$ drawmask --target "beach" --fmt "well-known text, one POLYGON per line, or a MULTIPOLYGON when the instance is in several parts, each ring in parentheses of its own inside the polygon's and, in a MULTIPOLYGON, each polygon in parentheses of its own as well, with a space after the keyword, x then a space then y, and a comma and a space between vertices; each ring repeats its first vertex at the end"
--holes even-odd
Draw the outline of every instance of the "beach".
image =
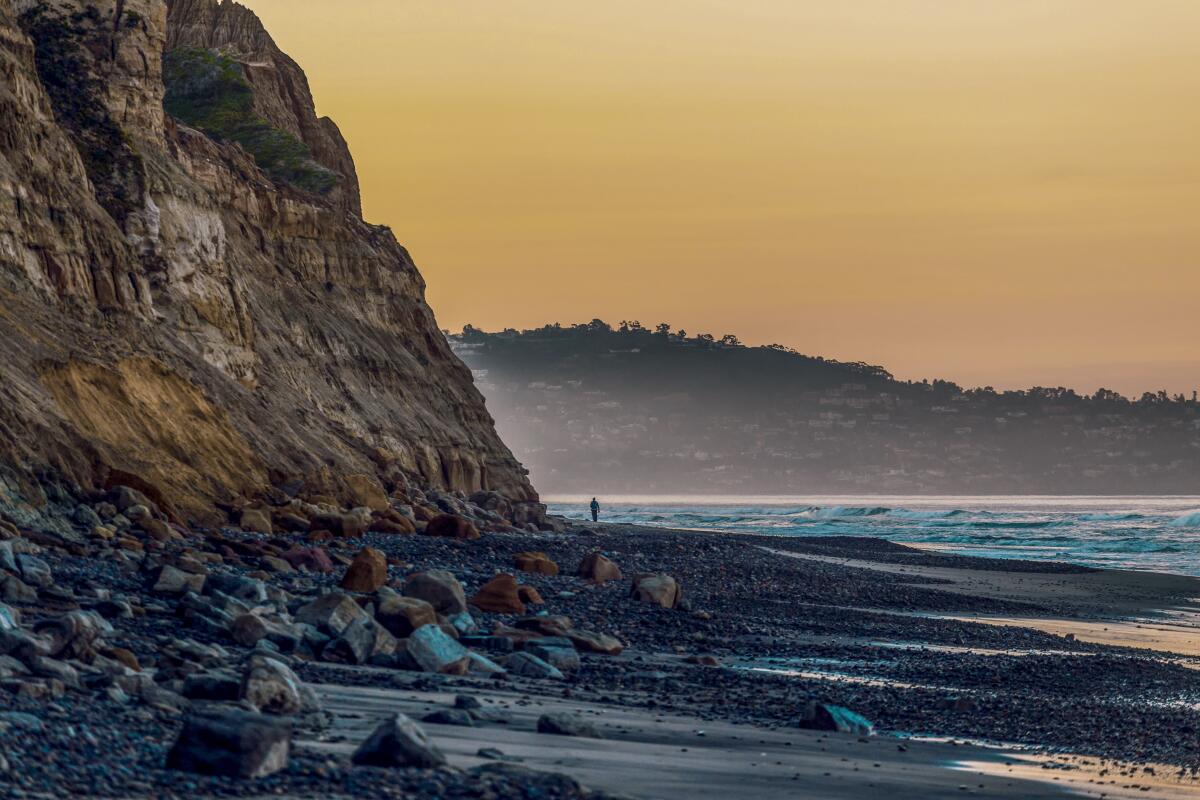
MULTIPOLYGON (((321 701, 321 719, 298 719, 291 766, 259 781, 234 781, 162 770, 163 753, 179 732, 183 710, 112 703, 69 693, 52 702, 0 692, 6 711, 37 714, 43 731, 0 725, 11 781, 31 798, 65 793, 112 797, 306 796, 513 797, 774 798, 952 797, 967 794, 1001 797, 1200 797, 1195 741, 1200 629, 1194 622, 1200 579, 1149 572, 1089 569, 1069 564, 971 558, 854 537, 778 537, 568 522, 562 532, 493 531, 475 540, 373 533, 326 544, 335 555, 367 545, 386 554, 399 586, 407 575, 447 569, 471 591, 508 572, 541 596, 521 614, 473 611, 480 632, 462 641, 498 664, 543 630, 612 637, 622 645, 602 654, 582 647, 559 680, 518 674, 444 673, 280 655, 321 701), (354 767, 347 759, 378 723, 398 711, 418 720, 448 760, 448 769, 399 771, 354 767), (847 732, 801 727, 810 704, 849 709, 872 726, 847 732), (673 608, 631 597, 631 586, 643 574, 670 575, 683 590, 673 608), (578 577, 577 567, 598 552, 620 568, 622 578, 599 583, 578 577), (547 713, 590 723, 583 735, 538 732, 547 713), (529 552, 543 553, 558 574, 514 569, 529 552), (58 718, 89 735, 64 740, 58 718)), ((182 632, 174 604, 147 601, 135 620, 114 620, 126 647, 169 651, 182 632)), ((335 589, 340 573, 264 572, 231 559, 225 567, 300 598, 335 589)), ((119 589, 130 584, 100 564, 48 548, 42 554, 65 586, 102 582, 119 589)), ((222 670, 261 650, 222 640, 222 654, 210 655, 208 670, 222 670)), ((275 545, 304 537, 277 533, 275 545)), ((163 689, 187 687, 163 678, 163 689)))

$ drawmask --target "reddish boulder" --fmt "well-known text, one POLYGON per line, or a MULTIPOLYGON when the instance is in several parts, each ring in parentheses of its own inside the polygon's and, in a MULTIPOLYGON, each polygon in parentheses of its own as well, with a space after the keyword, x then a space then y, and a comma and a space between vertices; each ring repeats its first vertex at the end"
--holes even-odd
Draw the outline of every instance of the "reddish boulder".
POLYGON ((600 585, 608 581, 621 580, 623 576, 618 566, 612 561, 599 552, 593 552, 584 558, 577 571, 577 575, 600 585))
POLYGON ((315 572, 326 573, 334 571, 334 566, 327 552, 322 547, 306 547, 296 546, 280 554, 281 558, 296 569, 305 569, 315 572))
POLYGON ((514 576, 507 574, 499 574, 483 586, 479 590, 470 602, 480 609, 487 612, 513 614, 525 614, 525 605, 519 595, 519 584, 514 576))
POLYGON ((639 574, 633 580, 631 596, 638 601, 656 604, 664 608, 671 609, 675 608, 682 596, 682 588, 676 579, 666 574, 639 574))
POLYGON ((517 590, 518 598, 524 603, 530 605, 542 605, 545 601, 535 587, 527 585, 519 585, 517 590))
POLYGON ((387 561, 385 555, 377 549, 366 547, 359 551, 345 573, 340 583, 341 587, 349 591, 362 592, 373 592, 379 589, 388 579, 387 561))
POLYGON ((471 540, 480 538, 480 534, 477 528, 470 520, 450 514, 440 514, 429 521, 424 535, 446 538, 463 539, 471 540))
POLYGON ((543 552, 530 551, 516 554, 514 560, 516 568, 521 571, 554 576, 559 574, 559 566, 543 552))

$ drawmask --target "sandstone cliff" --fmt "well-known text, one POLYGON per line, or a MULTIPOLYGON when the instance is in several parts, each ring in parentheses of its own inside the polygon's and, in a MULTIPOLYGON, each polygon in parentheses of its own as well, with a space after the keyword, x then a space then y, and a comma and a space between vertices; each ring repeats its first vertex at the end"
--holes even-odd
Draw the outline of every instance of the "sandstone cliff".
POLYGON ((316 117, 305 76, 277 47, 252 13, 235 3, 207 0, 0 0, 0 482, 36 503, 47 491, 76 491, 122 483, 136 485, 182 516, 200 517, 214 507, 283 484, 337 494, 346 475, 373 474, 386 483, 412 483, 464 491, 497 490, 516 500, 536 500, 523 470, 497 436, 469 372, 450 351, 425 301, 422 277, 389 229, 362 221, 354 164, 334 123, 316 117), (194 97, 223 100, 231 92, 236 126, 227 129, 228 108, 215 115, 194 97), (192 128, 164 112, 164 101, 188 118, 192 128), (164 55, 173 86, 164 85, 164 55))

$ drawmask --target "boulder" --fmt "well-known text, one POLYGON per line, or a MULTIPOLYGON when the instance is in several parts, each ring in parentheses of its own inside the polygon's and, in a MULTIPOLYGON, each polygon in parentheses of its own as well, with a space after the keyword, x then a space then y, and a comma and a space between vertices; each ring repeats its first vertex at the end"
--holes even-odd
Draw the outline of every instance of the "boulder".
POLYGON ((356 538, 365 533, 368 525, 368 519, 354 513, 320 513, 313 516, 310 520, 310 529, 314 531, 325 530, 341 537, 356 538))
POLYGON ((442 709, 430 713, 424 716, 421 721, 430 724, 446 725, 464 727, 475 727, 475 719, 469 711, 457 709, 442 709))
POLYGON ((262 604, 268 602, 268 595, 265 583, 261 580, 238 574, 225 572, 214 572, 207 577, 204 588, 206 593, 220 592, 228 596, 252 605, 262 604))
POLYGON ((372 619, 364 614, 363 617, 354 620, 334 639, 325 646, 321 653, 321 658, 325 661, 358 665, 366 663, 375 656, 391 656, 397 651, 398 643, 396 639, 372 619))
POLYGON ((633 579, 631 597, 641 602, 653 603, 671 610, 677 606, 682 596, 682 589, 677 580, 669 575, 659 573, 657 574, 639 574, 633 579))
POLYGON ((288 722, 258 714, 236 711, 225 711, 189 716, 167 756, 166 765, 168 769, 225 777, 260 778, 283 769, 287 766, 291 743, 291 726, 288 722))
POLYGON ((526 610, 525 605, 520 598, 518 592, 518 583, 515 577, 509 574, 498 574, 478 590, 471 600, 471 604, 486 612, 514 614, 524 614, 526 610))
POLYGON ((420 768, 435 768, 447 764, 446 758, 416 722, 401 712, 383 721, 357 749, 352 756, 352 763, 360 765, 393 768, 415 767, 420 768))
POLYGON ((244 530, 269 535, 273 534, 274 530, 271 518, 269 514, 263 510, 250 508, 242 510, 240 516, 239 525, 244 530))
POLYGON ((504 665, 511 674, 532 678, 545 679, 563 680, 564 676, 561 671, 544 660, 528 652, 521 651, 512 654, 505 660, 504 665))
POLYGON ((412 522, 406 518, 400 517, 397 519, 381 517, 377 517, 372 520, 368 531, 377 533, 397 535, 404 535, 416 533, 416 528, 412 522))
POLYGON ((624 649, 623 642, 608 634, 586 631, 568 630, 565 635, 579 651, 612 656, 619 655, 624 649))
POLYGON ((592 738, 604 738, 591 722, 574 715, 565 713, 553 713, 540 716, 537 721, 537 732, 544 734, 592 738))
POLYGON ((183 696, 189 699, 195 700, 221 702, 235 702, 240 699, 242 691, 242 680, 234 673, 223 671, 207 671, 188 674, 184 680, 182 691, 183 696))
POLYGON ((297 514, 287 511, 277 510, 272 514, 273 527, 292 533, 307 533, 310 529, 310 524, 307 519, 297 514))
POLYGON ((299 646, 302 636, 282 623, 270 621, 256 614, 247 613, 239 615, 234 621, 230 629, 231 638, 237 643, 247 647, 253 647, 261 640, 266 639, 282 653, 291 653, 299 646))
POLYGON ((528 551, 519 553, 514 556, 514 563, 517 569, 521 571, 553 576, 559 574, 559 566, 543 552, 528 551))
POLYGON ((346 488, 346 497, 351 507, 364 507, 374 511, 382 511, 389 508, 389 501, 387 495, 379 481, 375 477, 364 474, 350 474, 342 478, 346 488))
POLYGON ((400 638, 406 638, 419 628, 437 623, 437 612, 429 602, 412 597, 390 594, 379 598, 377 605, 376 620, 393 635, 400 638))
POLYGON ((96 646, 100 637, 113 633, 114 629, 103 617, 93 611, 73 611, 59 617, 40 621, 34 627, 34 632, 47 643, 47 654, 60 658, 89 660, 94 655, 96 646))
POLYGON ((467 603, 463 587, 452 573, 444 570, 430 570, 411 575, 406 581, 403 592, 405 596, 412 597, 426 601, 438 612, 449 617, 467 611, 467 603))
POLYGON ((388 581, 388 568, 386 556, 379 550, 369 547, 365 547, 359 551, 345 573, 339 585, 345 590, 357 592, 375 592, 388 581))
POLYGON ((164 565, 159 571, 151 590, 161 594, 180 595, 190 591, 198 594, 202 591, 206 579, 206 575, 189 573, 170 565, 164 565))
POLYGON ((340 592, 331 592, 316 599, 298 609, 293 617, 296 621, 310 625, 331 636, 338 636, 354 621, 367 618, 366 612, 349 596, 340 592))
POLYGON ((450 674, 463 674, 466 670, 470 652, 457 641, 449 636, 437 625, 425 625, 412 633, 405 642, 405 650, 410 659, 421 669, 427 672, 450 674))
POLYGON ((577 570, 578 576, 598 584, 602 584, 609 581, 621 580, 623 576, 618 566, 612 561, 599 552, 593 552, 584 558, 577 570))
POLYGON ((797 723, 800 728, 852 734, 863 736, 873 735, 874 730, 873 723, 857 713, 843 707, 811 701, 806 704, 797 723))
POLYGON ((523 584, 518 586, 517 591, 518 598, 524 603, 528 605, 543 605, 545 601, 535 587, 523 584))
POLYGON ((541 639, 534 640, 527 643, 524 652, 536 656, 564 673, 574 672, 581 669, 582 663, 578 653, 570 640, 562 637, 549 637, 541 639))
POLYGON ((240 689, 239 698, 248 702, 257 710, 264 713, 289 715, 319 710, 319 703, 313 690, 305 685, 286 664, 279 660, 263 655, 253 655, 247 662, 240 689))
POLYGON ((327 552, 321 547, 304 547, 297 545, 282 553, 280 557, 296 569, 322 573, 327 573, 334 571, 334 566, 327 552))
POLYGON ((473 522, 457 515, 443 513, 435 516, 429 521, 424 533, 425 535, 437 537, 469 540, 480 539, 480 533, 473 522))

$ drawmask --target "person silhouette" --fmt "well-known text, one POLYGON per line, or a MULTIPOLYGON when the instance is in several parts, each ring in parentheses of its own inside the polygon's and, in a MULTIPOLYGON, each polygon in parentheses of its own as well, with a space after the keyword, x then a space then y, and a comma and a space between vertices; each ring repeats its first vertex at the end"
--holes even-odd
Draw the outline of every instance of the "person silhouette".
POLYGON ((600 505, 597 499, 594 496, 590 504, 590 508, 593 521, 597 523, 600 509, 600 505))

